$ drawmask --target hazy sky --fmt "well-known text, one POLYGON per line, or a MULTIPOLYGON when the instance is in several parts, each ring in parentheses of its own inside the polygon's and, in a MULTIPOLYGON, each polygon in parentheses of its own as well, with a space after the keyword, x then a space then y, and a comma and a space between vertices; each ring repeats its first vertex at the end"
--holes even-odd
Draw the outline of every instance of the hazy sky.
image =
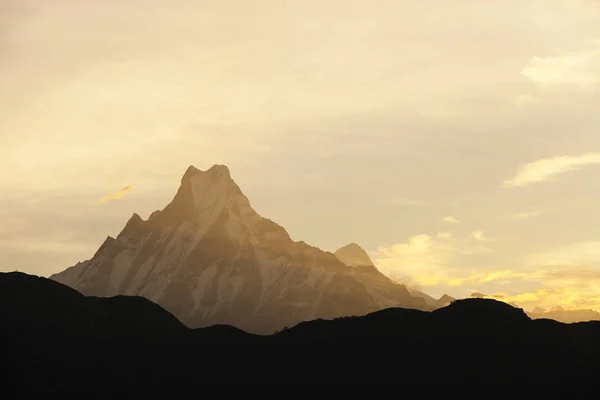
POLYGON ((382 271, 418 285, 431 294, 501 293, 524 307, 561 305, 600 308, 600 0, 423 0, 419 1, 285 0, 152 0, 52 0, 0 0, 0 271, 18 270, 46 276, 92 256, 107 235, 117 235, 134 211, 145 217, 169 203, 186 168, 226 164, 259 213, 284 225, 293 237, 331 251, 353 240, 368 249, 382 271))

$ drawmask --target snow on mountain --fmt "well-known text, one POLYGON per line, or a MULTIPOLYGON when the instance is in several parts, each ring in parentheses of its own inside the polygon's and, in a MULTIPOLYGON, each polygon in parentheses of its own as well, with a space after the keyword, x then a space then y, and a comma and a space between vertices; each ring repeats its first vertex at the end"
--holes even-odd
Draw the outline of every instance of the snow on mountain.
POLYGON ((226 166, 216 165, 205 171, 189 167, 173 200, 161 211, 154 212, 146 221, 136 214, 131 217, 117 238, 108 237, 91 259, 77 264, 50 278, 93 296, 140 295, 156 302, 192 328, 225 323, 255 333, 267 333, 308 320, 320 318, 329 319, 343 316, 360 315, 388 307, 431 309, 422 299, 411 296, 406 287, 392 281, 370 264, 360 268, 348 267, 333 254, 291 239, 283 227, 257 214, 230 174, 226 166))

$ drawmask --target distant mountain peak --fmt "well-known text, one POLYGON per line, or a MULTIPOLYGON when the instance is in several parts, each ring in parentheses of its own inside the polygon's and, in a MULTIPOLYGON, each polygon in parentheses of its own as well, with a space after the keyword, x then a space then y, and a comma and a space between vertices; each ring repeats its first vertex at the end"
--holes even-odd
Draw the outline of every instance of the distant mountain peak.
POLYGON ((446 305, 450 304, 456 300, 456 299, 452 297, 447 294, 443 294, 438 301, 441 304, 446 305))
POLYGON ((475 292, 470 295, 471 298, 484 298, 488 297, 487 295, 479 292, 475 292))
POLYGON ((348 266, 354 267, 363 266, 375 266, 375 265, 364 249, 356 243, 353 242, 339 249, 334 253, 338 259, 348 266))
POLYGON ((358 250, 363 250, 363 248, 355 242, 352 242, 343 247, 341 248, 348 248, 358 250))

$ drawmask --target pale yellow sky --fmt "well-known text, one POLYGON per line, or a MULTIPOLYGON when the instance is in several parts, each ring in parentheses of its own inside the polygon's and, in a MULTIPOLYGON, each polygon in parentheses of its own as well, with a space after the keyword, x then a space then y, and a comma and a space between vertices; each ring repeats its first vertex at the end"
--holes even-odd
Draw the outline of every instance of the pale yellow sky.
POLYGON ((92 255, 107 234, 116 235, 133 211, 145 216, 169 203, 187 166, 203 168, 225 163, 259 212, 285 226, 293 237, 331 251, 353 240, 367 249, 383 272, 418 285, 431 294, 502 293, 527 308, 557 304, 600 309, 600 103, 600 2, 591 0, 421 1, 284 0, 272 1, 113 0, 86 2, 71 0, 0 0, 0 232, 0 269, 50 275, 92 255))

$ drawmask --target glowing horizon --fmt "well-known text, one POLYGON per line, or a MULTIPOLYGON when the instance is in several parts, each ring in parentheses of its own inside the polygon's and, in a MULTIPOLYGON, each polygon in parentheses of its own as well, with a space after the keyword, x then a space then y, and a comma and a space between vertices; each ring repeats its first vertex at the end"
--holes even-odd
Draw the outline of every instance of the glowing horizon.
POLYGON ((499 3, 464 0, 459 8, 434 0, 419 2, 338 0, 293 2, 265 1, 256 6, 240 0, 212 2, 156 1, 87 2, 26 0, 6 2, 2 10, 0 90, 0 186, 4 189, 0 201, 0 271, 20 271, 47 276, 92 256, 107 235, 115 236, 134 212, 145 215, 167 206, 189 164, 205 169, 214 164, 229 165, 233 177, 258 213, 283 225, 292 237, 331 252, 353 241, 366 249, 381 272, 435 296, 466 297, 475 292, 501 296, 526 308, 559 306, 600 310, 600 114, 600 2, 581 0, 510 0, 499 3))

